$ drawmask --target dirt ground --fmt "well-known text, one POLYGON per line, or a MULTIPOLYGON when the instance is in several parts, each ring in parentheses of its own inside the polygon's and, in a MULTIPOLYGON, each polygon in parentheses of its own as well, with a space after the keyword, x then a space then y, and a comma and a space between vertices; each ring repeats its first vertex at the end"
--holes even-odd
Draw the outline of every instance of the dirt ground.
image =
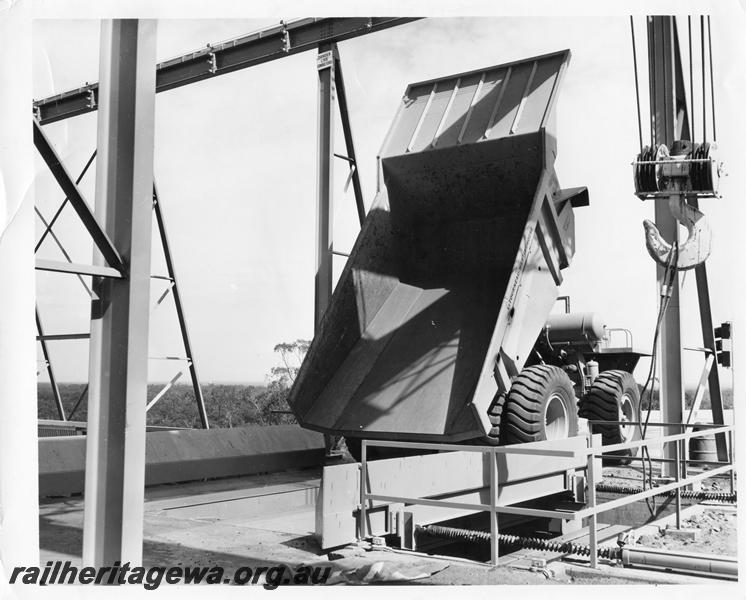
POLYGON ((696 539, 692 540, 679 538, 666 534, 665 530, 660 531, 657 535, 643 535, 637 541, 638 545, 656 548, 662 548, 679 551, 721 555, 726 556, 737 556, 737 514, 732 510, 720 510, 714 506, 682 521, 682 529, 693 529, 697 531, 696 539))

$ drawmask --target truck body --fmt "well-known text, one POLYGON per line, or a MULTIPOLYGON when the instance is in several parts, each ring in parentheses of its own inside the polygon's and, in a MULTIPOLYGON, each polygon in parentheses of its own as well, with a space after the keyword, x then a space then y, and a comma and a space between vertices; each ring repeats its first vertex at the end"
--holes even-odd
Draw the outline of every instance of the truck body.
POLYGON ((378 191, 291 391, 289 402, 301 425, 330 434, 356 438, 454 442, 478 438, 490 431, 489 409, 496 396, 507 393, 531 353, 557 297, 562 274, 574 255, 574 207, 589 204, 586 188, 562 190, 553 167, 557 151, 554 108, 570 54, 569 50, 408 86, 379 156, 378 191))

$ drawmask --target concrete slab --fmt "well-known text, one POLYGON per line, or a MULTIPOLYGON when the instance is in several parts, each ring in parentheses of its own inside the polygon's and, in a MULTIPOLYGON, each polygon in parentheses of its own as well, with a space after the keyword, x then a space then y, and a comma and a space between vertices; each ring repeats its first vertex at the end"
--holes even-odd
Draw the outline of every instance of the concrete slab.
MULTIPOLYGON (((171 517, 200 518, 219 520, 244 517, 248 515, 266 515, 305 508, 314 509, 319 488, 317 479, 315 484, 302 487, 291 485, 274 486, 270 489, 224 492, 186 500, 182 498, 179 502, 169 502, 170 506, 163 501, 154 504, 171 517)), ((149 509, 154 511, 158 509, 151 505, 149 509)))
POLYGON ((311 507, 306 509, 287 512, 270 516, 252 518, 244 521, 238 521, 235 525, 253 529, 259 529, 281 533, 291 533, 304 536, 313 536, 315 532, 315 508, 311 507))
MULTIPOLYGON (((190 484, 186 486, 161 486, 146 490, 144 529, 144 566, 188 564, 206 566, 219 565, 227 570, 239 567, 275 563, 297 564, 318 560, 322 553, 312 536, 315 518, 313 502, 297 510, 288 510, 287 499, 297 500, 297 494, 315 490, 317 471, 308 473, 296 472, 251 478, 238 478, 190 484), (274 515, 267 514, 266 504, 245 504, 243 508, 258 508, 258 512, 234 510, 221 511, 220 505, 232 504, 230 498, 264 499, 271 498, 275 508, 274 515), (189 512, 193 506, 210 506, 213 514, 197 514, 189 512)), ((69 560, 75 565, 80 566, 82 548, 83 498, 77 497, 72 499, 48 500, 40 504, 40 538, 41 560, 69 560)))

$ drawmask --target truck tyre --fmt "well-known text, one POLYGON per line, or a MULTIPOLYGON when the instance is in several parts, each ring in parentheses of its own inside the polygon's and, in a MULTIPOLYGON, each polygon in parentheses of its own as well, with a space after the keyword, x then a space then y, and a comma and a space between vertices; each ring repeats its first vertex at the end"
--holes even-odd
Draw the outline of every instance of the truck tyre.
MULTIPOLYGON (((638 420, 640 397, 639 389, 632 375, 623 370, 610 370, 603 372, 597 377, 586 395, 579 403, 579 417, 594 420, 620 421, 620 424, 593 425, 593 432, 602 434, 602 445, 608 445, 639 440, 641 436, 640 425, 623 425, 622 422, 638 420)), ((603 455, 604 464, 613 465, 625 465, 631 463, 630 458, 637 455, 639 449, 635 448, 630 450, 620 450, 603 455)))
POLYGON ((488 416, 491 426, 490 430, 487 435, 477 439, 477 443, 496 446, 501 444, 501 427, 503 412, 506 401, 506 394, 497 393, 488 410, 488 416))
POLYGON ((513 382, 502 412, 500 436, 504 444, 513 444, 558 439, 564 439, 578 434, 578 418, 573 383, 565 372, 559 367, 546 365, 534 365, 523 370, 513 382))

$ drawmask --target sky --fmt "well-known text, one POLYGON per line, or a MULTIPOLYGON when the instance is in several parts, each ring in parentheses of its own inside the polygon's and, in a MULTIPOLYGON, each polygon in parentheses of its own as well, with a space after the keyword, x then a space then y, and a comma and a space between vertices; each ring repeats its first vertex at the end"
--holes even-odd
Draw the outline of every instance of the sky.
MULTIPOLYGON (((315 217, 317 76, 313 51, 156 95, 155 174, 192 341, 195 362, 203 382, 261 382, 280 359, 272 351, 276 343, 312 337, 315 217)), ((339 45, 366 207, 376 194, 376 156, 408 84, 569 48, 573 55, 559 94, 557 113, 558 158, 555 166, 562 187, 588 186, 591 206, 576 209, 576 253, 559 293, 571 296, 573 311, 597 311, 609 327, 630 328, 637 349, 650 352, 656 312, 655 266, 645 249, 642 221, 653 216, 653 204, 634 197, 631 164, 638 150, 632 53, 628 17, 554 17, 431 18, 343 42, 339 45)), ((712 17, 712 33, 719 154, 729 173, 721 182, 722 198, 700 202, 713 230, 713 251, 708 264, 714 323, 733 319, 739 307, 733 281, 739 274, 737 205, 744 189, 742 103, 746 90, 742 70, 744 18, 712 17)), ((33 93, 36 100, 98 80, 98 20, 35 20, 33 28, 33 93)), ((285 15, 267 19, 158 20, 158 61, 279 22, 285 15)), ((37 299, 47 333, 87 332, 90 307, 84 289, 73 276, 37 272, 37 299)), ((78 174, 95 146, 96 112, 44 127, 71 172, 78 174)), ((334 248, 344 252, 352 247, 359 228, 351 187, 345 193, 346 163, 335 162, 334 248)), ((184 355, 171 297, 152 312, 150 357, 184 355)), ((51 342, 51 357, 60 381, 84 381, 87 377, 87 341, 51 342)), ((75 262, 90 262, 91 246, 73 211, 66 209, 54 231, 75 262)), ((684 276, 681 311, 684 346, 702 346, 694 274, 684 276)), ((36 205, 48 220, 64 197, 37 157, 36 205)), ((635 18, 640 82, 647 82, 644 17, 635 18)), ((173 361, 151 360, 150 381, 168 381, 181 367, 173 361)), ((696 383, 704 361, 700 353, 685 352, 684 369, 686 383, 696 383)), ((80 184, 85 198, 94 205, 95 167, 80 184)), ((165 273, 160 246, 154 237, 153 274, 165 273)), ((38 256, 60 260, 61 256, 50 238, 38 256)), ((153 306, 165 287, 156 280, 151 294, 153 306)), ((336 151, 345 152, 341 129, 337 122, 336 151)), ((643 121, 647 122, 647 88, 642 86, 643 121)), ((642 382, 647 365, 644 361, 635 375, 642 382)), ((335 258, 335 273, 340 273, 344 258, 335 258)), ((697 90, 694 104, 703 106, 697 90)))

